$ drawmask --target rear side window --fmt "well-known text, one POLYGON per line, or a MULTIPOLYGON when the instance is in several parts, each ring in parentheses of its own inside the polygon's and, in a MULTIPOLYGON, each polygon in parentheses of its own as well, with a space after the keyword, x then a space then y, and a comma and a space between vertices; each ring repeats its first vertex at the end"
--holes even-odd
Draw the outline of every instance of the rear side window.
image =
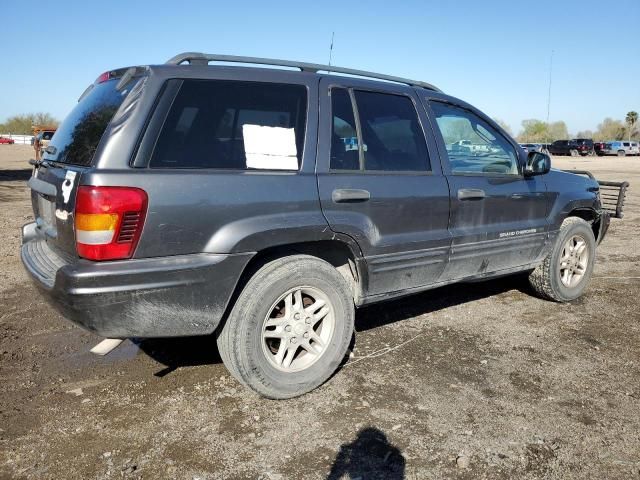
POLYGON ((413 103, 410 98, 404 96, 361 91, 355 91, 355 96, 361 127, 365 166, 365 170, 400 171, 424 171, 430 169, 425 139, 413 103))
POLYGON ((356 124, 351 99, 347 90, 343 88, 335 88, 331 90, 332 106, 332 134, 331 147, 330 168, 334 170, 357 170, 360 168, 359 157, 359 145, 356 124))
POLYGON ((357 90, 353 91, 361 131, 358 136, 352 102, 348 90, 336 87, 332 92, 332 121, 331 170, 401 171, 430 171, 430 163, 424 134, 420 125, 414 105, 410 98, 405 96, 357 90), (360 155, 363 161, 361 166, 360 155))
MULTIPOLYGON (((120 91, 115 88, 120 79, 114 79, 93 85, 64 120, 51 139, 50 145, 56 148, 54 154, 45 153, 44 159, 69 164, 84 166, 90 166, 95 152, 102 136, 115 113, 131 89, 133 83, 128 87, 120 91)), ((47 140, 45 132, 43 139, 47 140)))
POLYGON ((307 95, 305 86, 250 82, 206 80, 184 80, 168 114, 158 138, 150 163, 151 167, 164 168, 253 169, 286 170, 298 170, 301 163, 305 128, 307 95))

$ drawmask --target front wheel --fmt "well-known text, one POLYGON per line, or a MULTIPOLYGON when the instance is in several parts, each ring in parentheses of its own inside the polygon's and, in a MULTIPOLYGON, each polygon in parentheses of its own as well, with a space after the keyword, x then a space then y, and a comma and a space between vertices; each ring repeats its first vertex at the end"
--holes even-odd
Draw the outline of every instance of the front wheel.
POLYGON ((290 398, 309 392, 323 383, 333 374, 344 358, 353 334, 354 324, 354 305, 347 282, 332 265, 315 257, 304 255, 294 255, 269 262, 254 274, 237 299, 229 317, 218 335, 217 344, 223 361, 232 375, 239 381, 263 396, 276 399, 290 398))
POLYGON ((529 275, 529 281, 532 287, 541 297, 560 302, 568 302, 581 296, 589 282, 594 268, 596 242, 591 226, 583 219, 575 217, 570 217, 564 220, 552 251, 548 255, 542 263, 529 275))

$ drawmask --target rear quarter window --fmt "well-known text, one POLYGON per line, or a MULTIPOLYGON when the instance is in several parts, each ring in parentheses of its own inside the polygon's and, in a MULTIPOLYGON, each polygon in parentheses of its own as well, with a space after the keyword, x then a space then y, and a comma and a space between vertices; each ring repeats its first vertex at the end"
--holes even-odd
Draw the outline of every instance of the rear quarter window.
POLYGON ((150 161, 150 166, 156 168, 184 168, 250 170, 298 170, 301 164, 306 120, 307 102, 306 86, 301 85, 211 80, 184 80, 168 114, 160 133, 150 161))

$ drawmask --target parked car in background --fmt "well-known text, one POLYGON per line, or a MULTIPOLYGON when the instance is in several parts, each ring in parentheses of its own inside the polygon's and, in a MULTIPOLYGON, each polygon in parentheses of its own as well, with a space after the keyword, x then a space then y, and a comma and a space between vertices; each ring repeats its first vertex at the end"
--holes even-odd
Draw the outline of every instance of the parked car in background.
POLYGON ((604 154, 609 155, 625 156, 628 155, 639 155, 640 153, 638 142, 620 141, 608 141, 607 144, 607 148, 604 154))
POLYGON ((51 139, 55 133, 55 130, 44 130, 39 132, 38 132, 34 138, 32 145, 36 151, 36 159, 40 159, 44 154, 46 150, 50 143, 51 139))
POLYGON ((5 137, 0 137, 0 144, 14 144, 15 142, 13 139, 5 137))
POLYGON ((599 156, 604 156, 608 147, 607 146, 608 144, 604 142, 594 142, 594 152, 599 156))
POLYGON ((523 144, 519 144, 527 153, 532 152, 538 152, 545 153, 544 150, 544 145, 540 144, 527 143, 523 144))
POLYGON ((587 139, 579 138, 571 140, 578 146, 578 151, 580 155, 595 155, 594 147, 594 143, 592 139, 587 139))
MULTIPOLYGON (((22 261, 36 285, 66 317, 118 345, 118 339, 215 334, 221 358, 236 380, 268 398, 289 398, 309 391, 326 381, 341 364, 353 338, 355 308, 449 284, 525 272, 535 292, 545 298, 564 303, 581 297, 591 278, 598 244, 605 238, 611 214, 621 217, 622 199, 611 213, 600 198, 600 185, 593 176, 552 170, 549 156, 536 152, 525 153, 487 114, 427 83, 361 71, 279 60, 184 53, 164 64, 111 70, 97 78, 59 128, 29 181, 35 220, 22 228, 22 261), (207 66, 211 61, 259 64, 264 68, 207 66), (263 67, 293 67, 304 72, 263 67)), ((610 182, 619 198, 627 185, 610 182)))
POLYGON ((573 139, 571 140, 558 140, 552 143, 549 147, 549 152, 554 155, 567 155, 576 156, 580 155, 585 156, 594 154, 593 141, 590 139, 573 139))

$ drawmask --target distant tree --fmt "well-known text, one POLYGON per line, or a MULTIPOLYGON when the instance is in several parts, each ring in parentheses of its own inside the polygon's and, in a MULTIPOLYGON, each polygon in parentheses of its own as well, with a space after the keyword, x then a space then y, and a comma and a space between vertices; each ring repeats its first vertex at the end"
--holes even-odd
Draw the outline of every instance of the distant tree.
POLYGON ((551 122, 547 127, 549 134, 549 141, 553 141, 557 140, 568 139, 569 135, 567 127, 564 121, 551 122))
POLYGON ((494 118, 494 121, 505 131, 511 136, 513 136, 513 132, 510 126, 504 121, 500 119, 496 118, 494 118))
POLYGON ((617 120, 607 117, 599 124, 594 134, 594 140, 601 141, 622 140, 624 137, 627 129, 622 121, 617 120))
POLYGON ((31 125, 57 125, 60 123, 51 114, 43 112, 39 112, 35 113, 23 114, 13 116, 7 119, 7 121, 0 125, 0 132, 4 133, 19 134, 27 135, 32 133, 31 125))
POLYGON ((518 136, 518 140, 522 143, 543 143, 547 141, 549 135, 547 123, 537 119, 528 119, 522 121, 522 127, 523 129, 518 136))
POLYGON ((591 130, 582 130, 584 131, 580 131, 576 134, 576 138, 581 138, 592 139, 594 136, 594 132, 591 130))
POLYGON ((634 111, 629 111, 631 112, 628 112, 625 118, 626 123, 628 126, 628 138, 630 142, 631 140, 632 135, 636 133, 635 132, 634 128, 638 121, 638 113, 634 111))

